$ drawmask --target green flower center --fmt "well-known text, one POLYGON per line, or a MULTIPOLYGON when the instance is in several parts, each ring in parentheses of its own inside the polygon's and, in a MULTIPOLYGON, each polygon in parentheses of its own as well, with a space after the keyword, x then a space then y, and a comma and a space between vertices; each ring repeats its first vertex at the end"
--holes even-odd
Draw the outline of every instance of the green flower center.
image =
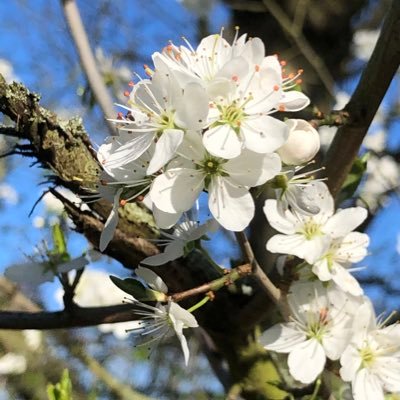
POLYGON ((319 316, 318 320, 315 320, 309 323, 308 327, 307 338, 309 339, 314 337, 317 341, 322 342, 323 337, 327 331, 329 322, 330 323, 328 310, 325 308, 321 308, 319 312, 319 316))
POLYGON ((375 357, 374 353, 370 347, 364 347, 364 348, 359 350, 359 353, 362 360, 362 365, 363 367, 367 367, 371 365, 373 362, 375 358, 375 357))
POLYGON ((179 128, 175 125, 174 120, 174 116, 175 112, 173 111, 169 111, 160 115, 158 122, 159 126, 158 134, 160 134, 166 129, 174 129, 179 128))
POLYGON ((309 219, 304 225, 302 230, 301 233, 305 236, 307 240, 310 240, 318 236, 321 236, 322 234, 320 227, 320 225, 316 223, 311 219, 309 219))
POLYGON ((241 123, 245 116, 245 114, 242 107, 238 107, 235 102, 227 106, 217 105, 218 109, 220 112, 220 118, 217 123, 217 125, 223 125, 228 124, 234 129, 236 133, 239 133, 241 123))
POLYGON ((197 165, 197 169, 202 170, 205 176, 205 187, 207 188, 210 183, 212 178, 218 176, 229 176, 223 169, 223 165, 226 161, 222 159, 207 154, 207 155, 200 164, 197 165))

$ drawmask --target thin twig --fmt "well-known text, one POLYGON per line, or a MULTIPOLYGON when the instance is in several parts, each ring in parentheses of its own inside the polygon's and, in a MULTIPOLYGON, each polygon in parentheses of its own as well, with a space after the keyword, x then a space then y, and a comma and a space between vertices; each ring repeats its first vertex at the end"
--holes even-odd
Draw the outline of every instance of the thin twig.
POLYGON ((291 38, 297 46, 303 55, 311 65, 329 94, 334 97, 333 89, 334 87, 334 81, 328 69, 322 59, 314 50, 302 33, 299 31, 279 5, 273 0, 263 0, 263 3, 266 8, 276 20, 282 28, 291 38))
POLYGON ((363 140, 378 109, 400 64, 400 4, 399 0, 394 0, 388 12, 379 37, 371 57, 362 75, 355 91, 344 110, 348 112, 350 117, 347 123, 338 130, 327 154, 324 164, 326 168, 324 173, 328 178, 327 184, 333 196, 338 194, 353 164, 363 140))
POLYGON ((95 59, 92 51, 89 42, 78 8, 74 0, 62 0, 64 15, 74 43, 79 55, 82 67, 86 76, 91 89, 107 120, 107 125, 109 130, 112 135, 116 134, 115 126, 107 119, 114 118, 115 114, 113 103, 101 76, 97 68, 95 59))
POLYGON ((252 268, 250 264, 245 264, 237 267, 233 269, 225 275, 212 281, 191 289, 178 293, 176 293, 170 296, 172 300, 178 302, 192 296, 209 292, 213 292, 218 290, 225 286, 231 284, 238 279, 244 276, 251 274, 252 268))
POLYGON ((262 285, 264 290, 272 301, 279 307, 281 307, 281 293, 280 289, 276 287, 264 272, 261 268, 256 259, 250 244, 244 232, 236 232, 235 234, 238 242, 247 261, 252 267, 253 275, 257 277, 262 285))

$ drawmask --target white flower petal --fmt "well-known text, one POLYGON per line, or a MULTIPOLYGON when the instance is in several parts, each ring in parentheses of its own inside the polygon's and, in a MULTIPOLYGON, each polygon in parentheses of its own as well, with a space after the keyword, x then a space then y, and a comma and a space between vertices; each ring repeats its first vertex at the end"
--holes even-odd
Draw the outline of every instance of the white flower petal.
POLYGON ((353 207, 341 210, 340 210, 328 220, 323 229, 325 233, 330 235, 334 238, 342 237, 346 235, 352 231, 357 227, 365 220, 368 214, 367 210, 361 207, 353 207))
POLYGON ((201 192, 204 186, 203 182, 204 178, 203 174, 199 171, 192 169, 177 168, 175 169, 169 170, 165 173, 158 176, 153 182, 150 192, 151 199, 157 208, 164 212, 174 214, 188 210, 191 208, 201 192))
POLYGON ((193 328, 198 327, 198 323, 194 315, 190 312, 183 308, 178 304, 174 302, 170 303, 169 313, 174 316, 175 320, 180 321, 183 323, 183 327, 186 328, 193 328))
POLYGON ((135 271, 136 275, 143 279, 148 285, 150 287, 155 290, 159 291, 163 293, 167 293, 168 292, 168 288, 167 286, 161 278, 156 273, 151 270, 150 269, 139 266, 135 271))
POLYGON ((209 153, 215 156, 224 158, 229 159, 236 157, 241 154, 242 144, 236 132, 232 128, 229 124, 225 124, 219 125, 209 129, 204 133, 203 140, 204 147, 206 148, 209 153))
POLYGON ((347 382, 353 381, 357 372, 361 365, 362 361, 357 348, 356 349, 353 345, 349 345, 342 354, 340 358, 341 367, 340 371, 340 375, 343 380, 347 382))
POLYGON ((284 324, 279 324, 275 325, 264 332, 262 334, 258 340, 265 349, 274 351, 282 353, 289 353, 294 349, 301 343, 306 342, 306 335, 302 332, 297 329, 295 323, 288 323, 284 324))
POLYGON ((263 154, 255 153, 245 149, 240 156, 230 160, 224 165, 224 169, 236 183, 247 186, 252 187, 261 185, 278 174, 281 168, 281 164, 279 156, 275 153, 269 154, 263 154))
POLYGON ((273 228, 278 231, 285 234, 294 234, 296 231, 296 226, 297 220, 290 211, 283 213, 279 211, 278 207, 278 203, 276 200, 268 199, 265 203, 263 210, 265 214, 268 221, 273 228))
POLYGON ((113 207, 107 220, 104 225, 104 227, 100 237, 99 249, 102 253, 104 251, 111 240, 113 236, 118 223, 119 218, 118 211, 120 199, 120 196, 123 190, 121 187, 117 191, 114 197, 113 207))
POLYGON ((329 238, 319 236, 307 241, 305 236, 301 234, 285 235, 280 235, 278 234, 269 239, 267 243, 267 250, 276 253, 289 254, 294 255, 305 260, 311 265, 323 255, 329 246, 329 238))
POLYGON ((334 270, 331 276, 333 281, 343 290, 355 296, 360 296, 363 294, 363 290, 356 278, 353 277, 348 270, 340 265, 341 264, 334 263, 334 270))
POLYGON ((363 368, 357 372, 356 376, 352 384, 352 393, 355 400, 384 400, 384 395, 382 387, 378 378, 367 369, 363 368))
MULTIPOLYGON (((168 229, 175 225, 180 218, 182 214, 182 212, 174 213, 168 213, 164 212, 159 209, 154 205, 153 204, 152 209, 154 218, 158 227, 162 229, 168 229)), ((147 196, 150 200, 151 201, 150 197, 148 196, 147 196)))
POLYGON ((298 91, 293 91, 285 92, 284 90, 282 98, 279 103, 284 106, 285 110, 285 111, 289 111, 293 112, 302 110, 310 104, 310 100, 307 96, 302 93, 298 91))
POLYGON ((226 229, 233 231, 241 231, 247 227, 254 215, 255 205, 252 197, 247 188, 234 185, 227 179, 220 177, 216 177, 211 182, 209 189, 209 199, 208 203, 210 211, 216 220, 226 229))
POLYGON ((324 281, 328 281, 332 279, 332 275, 329 267, 328 260, 325 256, 324 258, 315 262, 312 268, 312 272, 316 275, 317 275, 319 280, 324 281))
POLYGON ((369 236, 366 234, 358 232, 350 232, 341 240, 340 245, 335 254, 335 260, 341 263, 355 263, 361 261, 367 254, 367 247, 369 244, 369 236))
POLYGON ((400 359, 389 356, 381 356, 376 359, 373 365, 373 371, 379 378, 383 382, 383 386, 386 391, 396 393, 400 392, 400 359))
MULTIPOLYGON (((109 174, 114 177, 114 169, 115 169, 137 159, 149 148, 153 141, 156 132, 146 132, 144 133, 132 133, 129 140, 119 146, 115 144, 109 154, 105 154, 104 149, 105 144, 99 147, 98 156, 100 162, 109 174)), ((126 141, 126 134, 124 138, 126 141)), ((115 137, 113 137, 116 141, 115 137)))
POLYGON ((224 64, 222 68, 220 69, 216 75, 216 78, 221 77, 225 78, 230 79, 234 78, 240 81, 246 76, 249 70, 249 65, 245 58, 241 57, 235 57, 224 64))
POLYGON ((306 384, 313 382, 323 370, 326 360, 325 353, 320 343, 314 339, 309 339, 290 352, 288 359, 289 373, 297 380, 306 384))
POLYGON ((141 262, 146 265, 157 266, 163 265, 171 261, 178 259, 184 255, 184 248, 185 242, 181 240, 176 240, 166 246, 163 252, 146 258, 141 262))
POLYGON ((182 142, 184 136, 184 132, 179 129, 165 129, 156 144, 154 154, 151 160, 147 170, 147 174, 150 175, 156 172, 161 169, 164 165, 174 157, 178 148, 182 142))
POLYGON ((186 129, 197 130, 202 128, 206 124, 209 106, 207 93, 204 87, 198 83, 190 82, 184 88, 183 93, 176 107, 175 123, 179 126, 186 129))
POLYGON ((256 118, 248 118, 243 121, 241 127, 241 132, 244 138, 244 143, 245 147, 252 151, 259 153, 272 153, 283 145, 287 139, 289 134, 289 129, 285 123, 275 118, 268 116, 259 116, 258 114, 256 118))
POLYGON ((50 270, 45 272, 46 265, 42 263, 38 262, 26 262, 28 263, 18 264, 12 265, 6 268, 4 272, 4 276, 8 279, 16 283, 28 283, 35 286, 45 282, 50 282, 54 280, 55 274, 50 270))

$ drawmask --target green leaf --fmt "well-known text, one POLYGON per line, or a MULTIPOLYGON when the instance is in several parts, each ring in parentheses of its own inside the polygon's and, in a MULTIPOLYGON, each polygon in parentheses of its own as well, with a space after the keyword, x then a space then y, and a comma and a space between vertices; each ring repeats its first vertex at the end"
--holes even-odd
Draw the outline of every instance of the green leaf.
POLYGON ((341 202, 352 197, 356 191, 358 187, 367 168, 367 162, 369 158, 369 153, 365 153, 361 158, 356 158, 346 179, 342 186, 339 198, 339 202, 341 202))
POLYGON ((111 281, 120 289, 126 293, 132 296, 136 299, 140 301, 167 301, 166 296, 164 293, 153 290, 145 287, 142 283, 135 279, 131 278, 121 279, 114 276, 110 276, 111 281))
POLYGON ((72 385, 67 368, 63 372, 60 382, 56 383, 55 385, 51 384, 47 384, 47 390, 48 400, 73 400, 72 393, 72 385))

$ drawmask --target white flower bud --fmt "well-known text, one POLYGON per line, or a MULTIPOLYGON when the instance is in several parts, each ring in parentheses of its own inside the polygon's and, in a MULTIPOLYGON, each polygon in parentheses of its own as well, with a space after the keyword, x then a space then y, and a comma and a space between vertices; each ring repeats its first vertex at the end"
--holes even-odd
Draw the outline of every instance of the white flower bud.
POLYGON ((289 128, 289 137, 285 144, 281 147, 277 151, 284 163, 290 165, 300 165, 312 160, 317 153, 320 147, 320 141, 318 132, 305 120, 297 119, 289 119, 285 122, 289 128))

